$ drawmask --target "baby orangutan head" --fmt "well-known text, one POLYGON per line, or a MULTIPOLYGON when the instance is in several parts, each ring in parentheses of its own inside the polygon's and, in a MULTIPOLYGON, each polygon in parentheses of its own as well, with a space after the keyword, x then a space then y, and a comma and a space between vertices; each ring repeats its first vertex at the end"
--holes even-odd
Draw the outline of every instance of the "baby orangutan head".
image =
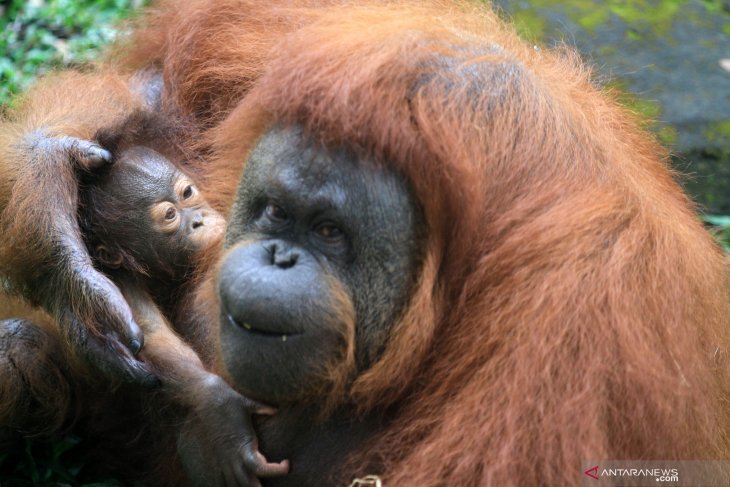
POLYGON ((127 269, 153 276, 178 278, 185 276, 194 265, 199 254, 220 242, 226 223, 219 213, 212 209, 200 193, 193 181, 158 152, 143 146, 132 146, 115 154, 114 163, 107 172, 99 175, 86 189, 85 210, 86 237, 92 254, 100 265, 108 270, 127 269))

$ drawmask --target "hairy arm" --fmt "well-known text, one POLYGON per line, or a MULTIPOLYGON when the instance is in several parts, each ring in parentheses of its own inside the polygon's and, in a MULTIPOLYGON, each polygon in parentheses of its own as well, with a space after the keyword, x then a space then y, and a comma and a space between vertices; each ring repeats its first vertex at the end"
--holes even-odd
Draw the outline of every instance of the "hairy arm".
POLYGON ((131 280, 115 279, 146 336, 146 344, 140 356, 150 367, 161 382, 163 396, 180 411, 183 420, 177 434, 178 451, 187 473, 195 485, 206 486, 224 485, 251 486, 261 486, 257 478, 284 475, 288 470, 288 462, 268 463, 259 451, 251 419, 251 413, 272 414, 271 408, 247 399, 235 391, 218 376, 208 371, 196 353, 173 331, 151 297, 131 280))
POLYGON ((78 205, 78 175, 80 171, 91 171, 111 162, 109 153, 88 141, 96 130, 124 117, 146 101, 133 88, 133 79, 109 73, 82 74, 69 72, 47 78, 16 102, 16 108, 9 111, 0 124, 0 235, 0 276, 8 290, 47 310, 57 321, 74 348, 110 377, 136 381, 151 381, 149 370, 133 356, 141 349, 144 337, 120 291, 107 277, 95 270, 82 239, 77 221, 78 205))

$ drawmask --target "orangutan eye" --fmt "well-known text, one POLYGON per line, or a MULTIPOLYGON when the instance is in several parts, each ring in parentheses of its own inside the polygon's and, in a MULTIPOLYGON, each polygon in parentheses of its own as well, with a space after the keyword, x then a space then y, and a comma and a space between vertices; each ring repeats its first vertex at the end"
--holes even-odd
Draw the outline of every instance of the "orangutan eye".
POLYGON ((344 236, 344 232, 338 227, 332 223, 327 222, 319 225, 315 229, 315 233, 324 239, 330 240, 332 241, 340 239, 344 236))
POLYGON ((164 233, 171 233, 177 231, 181 223, 177 207, 171 201, 160 201, 150 207, 150 217, 157 229, 164 233))
POLYGON ((194 189, 192 185, 187 185, 184 189, 182 195, 183 199, 188 199, 193 196, 194 192, 194 189))
POLYGON ((270 202, 265 209, 265 213, 268 218, 274 221, 282 222, 288 219, 288 214, 279 206, 270 202))

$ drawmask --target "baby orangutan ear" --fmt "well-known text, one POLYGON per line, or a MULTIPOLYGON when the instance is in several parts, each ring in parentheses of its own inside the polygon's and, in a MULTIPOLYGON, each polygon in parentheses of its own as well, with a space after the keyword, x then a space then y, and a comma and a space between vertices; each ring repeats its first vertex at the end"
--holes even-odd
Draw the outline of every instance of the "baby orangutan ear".
POLYGON ((105 267, 112 269, 118 269, 121 265, 123 261, 123 256, 118 252, 114 252, 104 245, 98 245, 95 249, 95 256, 99 262, 105 267))

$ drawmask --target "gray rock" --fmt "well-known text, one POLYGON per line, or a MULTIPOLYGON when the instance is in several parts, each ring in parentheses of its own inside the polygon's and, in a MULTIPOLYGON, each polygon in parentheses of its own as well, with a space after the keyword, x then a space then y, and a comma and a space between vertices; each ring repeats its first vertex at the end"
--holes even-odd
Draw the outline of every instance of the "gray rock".
POLYGON ((682 182, 707 212, 730 214, 730 3, 726 0, 612 0, 601 2, 582 0, 552 1, 521 1, 497 0, 496 4, 503 8, 507 17, 512 17, 523 34, 549 45, 565 42, 576 47, 589 62, 596 66, 599 82, 619 87, 634 95, 627 97, 626 105, 656 121, 652 126, 661 140, 673 151, 675 167, 683 174, 682 182))

